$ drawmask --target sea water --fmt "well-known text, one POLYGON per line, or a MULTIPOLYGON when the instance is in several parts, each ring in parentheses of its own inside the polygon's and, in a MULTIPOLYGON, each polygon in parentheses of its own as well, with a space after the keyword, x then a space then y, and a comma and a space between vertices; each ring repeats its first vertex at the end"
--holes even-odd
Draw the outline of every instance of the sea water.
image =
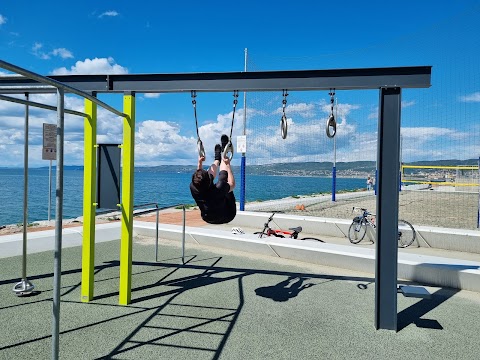
MULTIPOLYGON (((178 204, 194 204, 189 189, 191 173, 172 173, 135 171, 134 196, 134 204, 158 203, 160 208, 178 204)), ((325 177, 246 175, 246 201, 267 200, 278 199, 292 196, 325 193, 331 193, 332 179, 325 177)), ((0 215, 0 225, 23 223, 23 209, 24 179, 23 169, 0 169, 1 208, 0 215)), ((47 220, 48 216, 49 173, 48 168, 34 168, 29 170, 28 177, 28 222, 47 220)), ((65 169, 64 177, 63 218, 75 218, 83 214, 83 169, 65 169)), ((351 178, 337 178, 337 191, 358 189, 366 186, 365 179, 351 178)), ((55 171, 52 170, 52 185, 51 218, 55 218, 55 171)), ((240 178, 237 174, 235 194, 238 202, 240 199, 240 178)))

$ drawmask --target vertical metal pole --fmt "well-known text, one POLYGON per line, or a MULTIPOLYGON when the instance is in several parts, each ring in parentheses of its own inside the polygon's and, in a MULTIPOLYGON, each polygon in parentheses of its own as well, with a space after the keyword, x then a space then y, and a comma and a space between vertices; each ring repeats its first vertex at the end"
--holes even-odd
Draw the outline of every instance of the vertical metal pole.
MULTIPOLYGON (((332 201, 336 201, 336 133, 333 139, 334 157, 333 161, 332 178, 332 201)), ((337 116, 338 110, 337 112, 338 106, 338 99, 336 99, 337 103, 336 104, 336 112, 335 117, 336 121, 338 119, 337 116)))
POLYGON ((477 220, 477 228, 480 228, 480 158, 479 156, 478 165, 478 203, 477 220))
POLYGON ((120 251, 120 277, 119 304, 124 305, 130 304, 131 298, 132 262, 133 221, 134 178, 134 161, 135 119, 135 93, 129 92, 124 94, 124 113, 128 115, 123 122, 123 141, 122 164, 122 186, 121 209, 122 213, 120 251))
MULTIPOLYGON (((24 183, 23 206, 23 231, 22 254, 22 276, 21 281, 15 284, 13 289, 14 293, 18 296, 28 295, 34 290, 34 286, 27 278, 27 238, 28 216, 28 156, 29 134, 29 107, 27 103, 25 106, 24 143, 24 183)), ((26 100, 28 101, 29 94, 25 93, 26 100)))
POLYGON ((378 164, 378 195, 376 200, 377 218, 376 248, 375 315, 375 329, 397 330, 397 294, 398 238, 398 204, 399 194, 398 189, 399 183, 398 170, 400 147, 400 126, 401 88, 381 88, 380 95, 377 160, 378 164))
POLYGON ((185 255, 185 239, 186 221, 186 209, 184 204, 183 206, 183 222, 182 241, 182 264, 185 264, 185 259, 184 261, 185 255))
POLYGON ((51 207, 52 189, 52 160, 50 160, 49 163, 49 192, 48 211, 48 221, 52 220, 51 219, 51 207))
POLYGON ((57 155, 56 178, 56 204, 55 227, 54 267, 53 302, 53 319, 52 342, 52 359, 59 359, 59 336, 60 314, 60 300, 61 278, 61 263, 62 241, 63 196, 63 184, 64 130, 64 90, 59 88, 57 90, 57 155))
MULTIPOLYGON (((241 176, 240 199, 240 211, 245 211, 245 203, 246 175, 245 177, 246 171, 246 155, 243 151, 241 161, 241 176)), ((246 92, 244 92, 244 103, 243 126, 243 135, 246 136, 246 114, 247 110, 246 99, 246 92)), ((244 71, 247 72, 247 66, 248 50, 246 47, 244 51, 245 52, 244 71)))
MULTIPOLYGON (((97 104, 88 99, 84 99, 84 106, 86 117, 84 117, 84 161, 83 184, 83 228, 82 251, 81 299, 82 302, 88 302, 92 300, 94 295, 95 240, 95 227, 96 205, 97 149, 97 104)), ((96 92, 91 94, 96 97, 96 92)))
POLYGON ((402 172, 403 168, 402 155, 402 140, 401 131, 400 134, 400 143, 399 158, 400 156, 399 165, 399 190, 401 193, 402 189, 402 172))
POLYGON ((155 261, 158 262, 158 238, 159 220, 159 211, 158 204, 156 204, 157 211, 156 212, 156 223, 155 240, 155 261))
MULTIPOLYGON (((23 237, 22 276, 22 280, 26 280, 26 270, 27 238, 28 216, 28 154, 29 132, 29 106, 25 104, 25 119, 24 130, 25 134, 24 147, 24 186, 23 209, 23 237)), ((29 99, 29 94, 26 92, 25 97, 28 102, 29 99)))

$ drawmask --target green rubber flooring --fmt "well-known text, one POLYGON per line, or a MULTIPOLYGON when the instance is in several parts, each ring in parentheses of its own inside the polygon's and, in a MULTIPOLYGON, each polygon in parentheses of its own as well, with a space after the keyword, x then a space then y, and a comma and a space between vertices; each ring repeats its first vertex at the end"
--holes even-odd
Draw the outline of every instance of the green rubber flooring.
MULTIPOLYGON (((190 245, 186 252, 185 265, 181 265, 181 250, 176 243, 163 242, 159 250, 159 261, 155 263, 153 239, 134 238, 133 251, 132 302, 130 306, 118 306, 119 266, 119 241, 96 244, 95 299, 89 303, 80 303, 81 269, 81 247, 63 249, 60 330, 60 359, 296 359, 478 359, 480 352, 480 294, 441 288, 428 288, 434 295, 429 299, 419 299, 398 295, 398 331, 374 330, 374 280, 370 275, 303 263, 190 245)), ((11 290, 21 274, 21 257, 0 258, 0 359, 52 359, 52 319, 53 251, 28 255, 28 279, 36 286, 36 292, 30 297, 16 297, 11 290)))

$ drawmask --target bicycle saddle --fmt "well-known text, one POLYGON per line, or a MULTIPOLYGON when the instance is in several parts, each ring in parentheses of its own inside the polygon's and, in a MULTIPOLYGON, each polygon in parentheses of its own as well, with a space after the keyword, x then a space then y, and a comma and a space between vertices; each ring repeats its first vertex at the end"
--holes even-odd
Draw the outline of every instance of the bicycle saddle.
POLYGON ((292 228, 290 228, 288 229, 293 231, 299 233, 302 231, 302 227, 300 226, 292 228))

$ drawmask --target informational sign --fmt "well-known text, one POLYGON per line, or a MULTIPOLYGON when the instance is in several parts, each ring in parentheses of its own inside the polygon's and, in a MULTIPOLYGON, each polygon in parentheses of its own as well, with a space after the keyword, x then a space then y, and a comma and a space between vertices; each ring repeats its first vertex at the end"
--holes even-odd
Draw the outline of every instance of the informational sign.
POLYGON ((241 135, 243 136, 237 136, 237 153, 246 153, 246 135, 241 135))
POLYGON ((43 137, 42 160, 56 160, 56 145, 57 127, 55 124, 51 124, 43 123, 43 137))

